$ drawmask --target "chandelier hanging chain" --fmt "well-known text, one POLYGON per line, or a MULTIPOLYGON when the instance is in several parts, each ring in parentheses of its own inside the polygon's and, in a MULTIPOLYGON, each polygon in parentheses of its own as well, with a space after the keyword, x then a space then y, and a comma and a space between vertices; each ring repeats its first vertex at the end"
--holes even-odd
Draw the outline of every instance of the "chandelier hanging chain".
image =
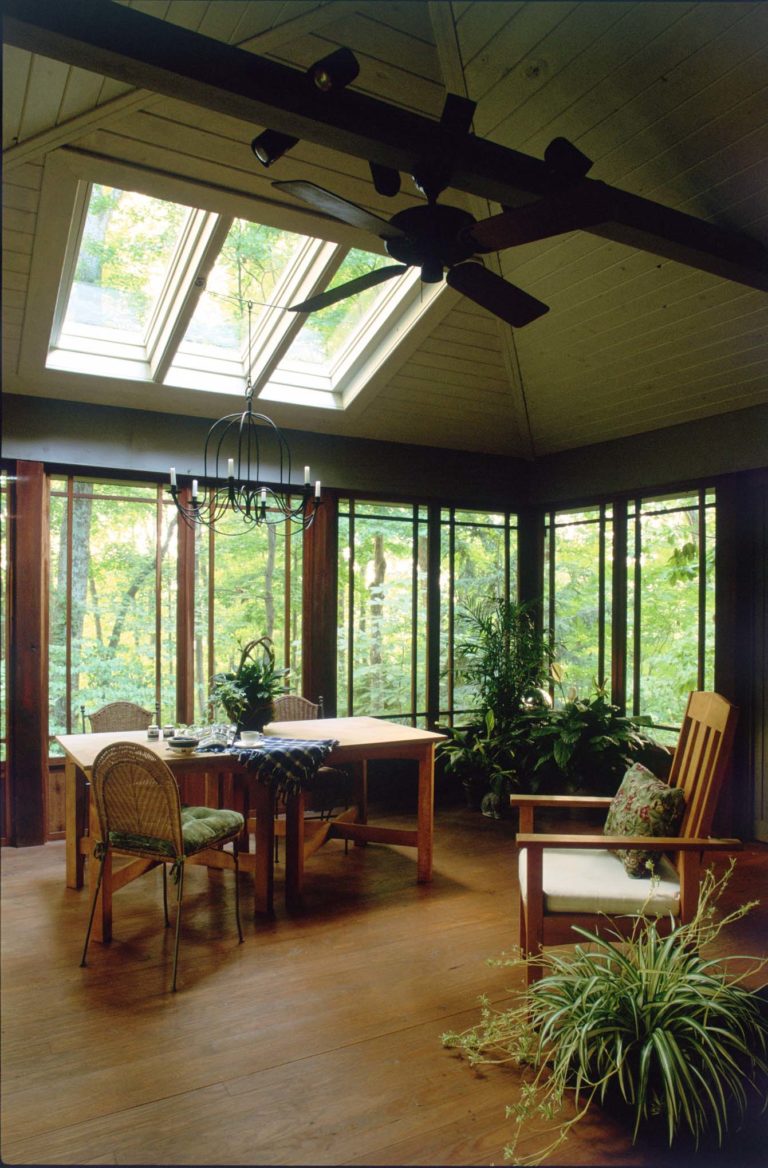
POLYGON ((225 415, 210 427, 204 445, 202 479, 192 478, 189 504, 181 501, 175 466, 170 469, 170 492, 180 517, 192 528, 206 526, 223 535, 242 534, 243 527, 232 521, 239 519, 246 528, 290 522, 304 529, 311 525, 321 498, 321 483, 317 480, 312 490, 309 466, 305 466, 303 485, 292 485, 290 449, 283 433, 275 423, 265 415, 253 411, 252 356, 252 318, 253 300, 246 302, 248 314, 248 331, 246 357, 245 409, 241 413, 225 415), (266 471, 262 477, 262 460, 266 471))

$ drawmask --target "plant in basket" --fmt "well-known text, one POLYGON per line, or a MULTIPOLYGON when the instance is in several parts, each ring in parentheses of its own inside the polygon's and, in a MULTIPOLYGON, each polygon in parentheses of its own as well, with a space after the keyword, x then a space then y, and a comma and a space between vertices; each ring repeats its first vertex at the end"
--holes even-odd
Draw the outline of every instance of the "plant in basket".
POLYGON ((210 678, 209 697, 212 705, 222 707, 231 722, 236 723, 238 730, 261 730, 271 720, 273 698, 286 691, 284 680, 289 670, 276 668, 273 642, 265 636, 247 643, 242 650, 240 661, 235 671, 217 673, 210 678))

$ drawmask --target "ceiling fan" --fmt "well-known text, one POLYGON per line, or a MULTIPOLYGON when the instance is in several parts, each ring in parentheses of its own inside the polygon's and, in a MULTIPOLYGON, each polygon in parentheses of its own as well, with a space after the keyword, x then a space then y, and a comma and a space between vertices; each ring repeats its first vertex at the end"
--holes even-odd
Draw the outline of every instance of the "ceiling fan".
MULTIPOLYGON (((373 233, 384 241, 386 250, 396 263, 372 271, 290 307, 289 311, 311 313, 398 276, 412 266, 419 266, 424 283, 446 282, 452 288, 516 328, 526 325, 548 312, 548 306, 482 265, 481 255, 601 222, 610 217, 610 188, 599 182, 582 183, 592 162, 564 138, 556 138, 545 151, 545 161, 551 174, 551 189, 539 200, 478 221, 465 210, 437 202, 451 178, 451 164, 468 130, 476 103, 448 94, 434 152, 420 163, 412 177, 427 203, 405 209, 386 220, 309 181, 273 182, 274 187, 343 222, 373 233)), ((371 169, 377 191, 393 195, 399 190, 399 172, 373 165, 371 169)))

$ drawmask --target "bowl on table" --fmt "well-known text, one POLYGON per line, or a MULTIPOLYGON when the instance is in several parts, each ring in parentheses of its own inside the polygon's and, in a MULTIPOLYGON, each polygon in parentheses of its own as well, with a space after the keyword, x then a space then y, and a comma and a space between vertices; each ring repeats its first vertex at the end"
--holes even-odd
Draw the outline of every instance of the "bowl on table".
POLYGON ((166 744, 171 752, 183 754, 191 754, 196 750, 199 744, 199 738, 190 736, 176 735, 166 740, 166 744))

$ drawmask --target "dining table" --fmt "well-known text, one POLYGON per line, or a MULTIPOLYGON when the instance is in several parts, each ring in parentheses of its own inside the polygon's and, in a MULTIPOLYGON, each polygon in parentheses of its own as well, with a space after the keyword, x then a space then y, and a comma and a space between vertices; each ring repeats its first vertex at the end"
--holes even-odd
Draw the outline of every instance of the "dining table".
MULTIPOLYGON (((285 809, 285 902, 289 912, 301 908, 306 860, 329 839, 339 838, 363 847, 369 843, 393 844, 416 849, 416 882, 424 883, 432 880, 434 819, 434 751, 443 734, 375 717, 353 716, 269 723, 263 730, 263 742, 180 754, 164 739, 150 739, 144 730, 55 736, 65 755, 66 887, 77 889, 83 887, 86 861, 98 836, 98 821, 87 794, 91 768, 101 749, 117 741, 141 742, 167 763, 182 788, 185 776, 203 776, 206 802, 218 806, 225 776, 231 775, 237 808, 255 819, 254 848, 245 834, 239 856, 240 868, 254 874, 254 913, 274 916, 275 783, 259 773, 270 769, 259 765, 269 751, 270 739, 332 744, 325 753, 324 766, 351 766, 354 776, 354 804, 323 820, 306 821, 306 802, 312 784, 289 783, 283 790, 285 809), (405 828, 370 822, 367 795, 367 767, 369 760, 410 759, 417 763, 417 801, 415 826, 405 828)), ((106 941, 111 938, 111 894, 130 880, 107 861, 99 895, 101 903, 94 920, 93 939, 106 941)), ((88 864, 89 887, 95 888, 97 864, 88 864)))

